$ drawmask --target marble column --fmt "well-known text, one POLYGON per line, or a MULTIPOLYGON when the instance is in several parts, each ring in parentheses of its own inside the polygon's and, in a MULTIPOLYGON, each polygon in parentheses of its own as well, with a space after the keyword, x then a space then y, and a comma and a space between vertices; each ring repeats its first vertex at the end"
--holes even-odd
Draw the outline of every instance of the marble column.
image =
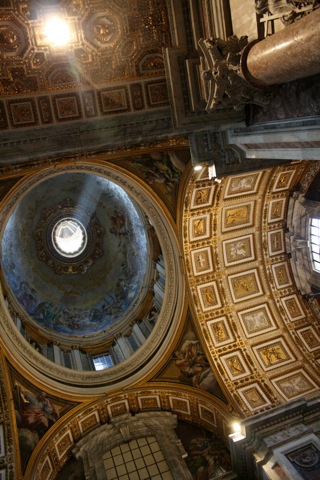
POLYGON ((242 54, 241 63, 241 71, 247 81, 255 87, 267 87, 271 85, 284 83, 301 78, 311 76, 320 72, 320 51, 319 47, 320 39, 320 10, 319 8, 301 19, 259 42, 254 42, 248 45, 242 54))

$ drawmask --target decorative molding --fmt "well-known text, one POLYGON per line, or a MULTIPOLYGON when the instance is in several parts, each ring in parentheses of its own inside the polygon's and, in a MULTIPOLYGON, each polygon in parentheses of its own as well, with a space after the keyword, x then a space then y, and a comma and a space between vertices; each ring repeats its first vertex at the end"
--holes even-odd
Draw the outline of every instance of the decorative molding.
POLYGON ((320 444, 318 436, 318 424, 320 415, 319 396, 310 400, 300 399, 287 403, 245 420, 241 422, 242 432, 241 438, 230 436, 230 448, 234 469, 240 478, 247 478, 262 477, 287 479, 296 478, 306 478, 306 473, 317 476, 319 469, 319 458, 320 444), (299 460, 302 454, 304 459, 302 465, 299 460), (299 464, 303 468, 299 470, 299 464))
POLYGON ((215 184, 209 179, 207 167, 191 176, 183 211, 184 247, 189 284, 193 295, 196 317, 217 375, 217 379, 224 383, 241 413, 246 416, 259 413, 286 401, 281 389, 295 368, 301 368, 301 379, 307 387, 301 394, 311 395, 315 393, 314 386, 317 370, 319 347, 319 332, 315 327, 317 315, 301 297, 295 286, 286 254, 285 233, 286 208, 290 193, 304 176, 306 167, 299 162, 297 165, 283 166, 258 172, 238 173, 222 179, 219 184, 215 184), (211 213, 212 237, 192 244, 191 218, 200 218, 211 213), (203 197, 210 186, 214 189, 210 208, 196 207, 194 199, 197 191, 204 190, 203 197), (209 249, 212 261, 212 268, 208 268, 208 263, 199 255, 209 249), (203 260, 203 272, 196 261, 203 260), (312 338, 311 325, 316 335, 312 338))
MULTIPOLYGON (((222 406, 205 394, 197 389, 195 394, 184 389, 178 393, 171 389, 155 387, 127 392, 120 395, 111 395, 94 401, 90 406, 86 403, 63 418, 57 421, 54 427, 48 432, 39 452, 34 451, 25 473, 25 478, 50 478, 53 473, 55 477, 72 453, 77 457, 81 456, 90 449, 100 449, 102 459, 102 451, 112 447, 113 443, 118 445, 131 439, 142 437, 146 434, 146 423, 152 426, 154 434, 158 435, 162 427, 166 429, 175 426, 177 417, 191 422, 219 435, 223 430, 223 425, 229 425, 231 421, 231 415, 226 406, 222 406), (140 399, 158 399, 163 411, 144 409, 140 406, 140 399), (112 412, 116 414, 110 418, 110 406, 124 405, 129 406, 128 413, 122 411, 122 407, 112 412), (171 402, 174 407, 179 407, 181 401, 181 412, 177 410, 171 413, 171 402), (95 423, 91 422, 92 417, 100 419, 95 423), (60 453, 60 460, 58 457, 57 448, 60 453), (88 428, 80 428, 87 424, 88 428)), ((164 434, 169 449, 172 449, 172 443, 168 442, 168 436, 164 434)))

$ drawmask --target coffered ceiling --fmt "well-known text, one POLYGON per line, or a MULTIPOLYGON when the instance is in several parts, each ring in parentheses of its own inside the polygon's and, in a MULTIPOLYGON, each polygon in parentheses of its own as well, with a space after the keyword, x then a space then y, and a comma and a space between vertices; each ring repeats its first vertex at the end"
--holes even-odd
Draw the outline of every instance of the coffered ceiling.
POLYGON ((3 0, 0 15, 1 60, 0 83, 0 94, 3 99, 0 104, 0 128, 4 130, 39 126, 157 109, 169 105, 164 69, 163 48, 171 45, 171 38, 166 1, 140 0, 110 0, 107 5, 102 0, 92 1, 76 0, 68 1, 24 2, 3 0), (63 47, 51 45, 44 31, 47 17, 58 14, 68 24, 71 33, 69 45, 63 47))

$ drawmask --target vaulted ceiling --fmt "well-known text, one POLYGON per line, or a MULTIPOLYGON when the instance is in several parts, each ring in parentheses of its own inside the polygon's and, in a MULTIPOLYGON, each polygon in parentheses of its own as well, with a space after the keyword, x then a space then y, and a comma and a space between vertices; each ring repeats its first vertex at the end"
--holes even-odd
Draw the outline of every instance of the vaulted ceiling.
MULTIPOLYGON (((2 243, 1 354, 1 427, 4 434, 6 468, 14 477, 54 479, 81 438, 121 414, 158 411, 169 412, 216 435, 226 446, 233 421, 266 411, 301 396, 311 397, 319 391, 318 369, 320 349, 319 313, 317 303, 304 299, 296 284, 288 247, 287 217, 291 215, 290 199, 296 189, 304 196, 319 171, 318 162, 298 161, 274 168, 256 169, 224 178, 218 184, 209 178, 207 167, 196 173, 192 169, 188 136, 191 119, 200 125, 203 119, 188 110, 187 126, 175 125, 173 109, 180 116, 181 98, 171 98, 168 77, 177 79, 183 69, 180 57, 169 65, 163 49, 171 46, 174 57, 179 46, 191 71, 198 59, 189 18, 189 2, 179 2, 178 13, 173 11, 173 2, 149 0, 101 0, 29 1, 1 0, 0 5, 0 173, 0 227, 2 243), (31 276, 29 257, 37 252, 38 245, 28 226, 34 231, 48 209, 59 210, 66 200, 82 198, 82 203, 98 203, 97 214, 105 231, 103 252, 111 255, 107 244, 135 234, 134 220, 122 230, 117 223, 107 222, 103 215, 116 215, 106 192, 97 192, 103 182, 110 180, 123 189, 134 204, 147 235, 147 263, 154 270, 142 281, 143 301, 139 310, 134 296, 134 316, 112 333, 112 340, 129 336, 135 321, 151 312, 153 293, 161 287, 156 262, 162 255, 165 279, 158 320, 146 342, 116 366, 101 372, 74 370, 47 358, 34 345, 51 341, 56 351, 87 351, 91 354, 105 353, 108 325, 87 319, 81 338, 94 332, 93 339, 80 338, 76 331, 78 319, 68 321, 72 335, 62 341, 56 324, 52 332, 44 328, 43 309, 32 319, 13 298, 21 282, 31 281, 36 271, 39 277, 31 288, 43 290, 38 305, 50 302, 60 286, 58 304, 77 305, 77 297, 87 306, 89 290, 103 310, 116 294, 108 290, 108 299, 100 292, 104 274, 93 267, 71 278, 56 271, 40 258, 31 276), (14 396, 17 389, 45 392, 60 414, 44 437, 26 443, 29 450, 23 450, 18 419, 12 414, 17 407, 14 396), (41 32, 47 14, 60 10, 73 30, 71 44, 63 48, 50 46, 41 32), (96 180, 81 180, 88 174, 96 180), (178 70, 171 76, 173 64, 178 70)), ((209 1, 203 3, 198 23, 207 37, 220 27, 220 34, 230 33, 230 20, 220 23, 202 12, 212 13, 209 1)), ((230 122, 243 120, 243 113, 228 112, 230 122)), ((117 273, 120 284, 131 279, 131 272, 117 273)), ((133 248, 126 260, 133 266, 138 262, 133 248)), ((193 78, 190 73, 189 83, 181 86, 185 98, 193 78)), ((112 260, 122 252, 112 249, 112 260)))

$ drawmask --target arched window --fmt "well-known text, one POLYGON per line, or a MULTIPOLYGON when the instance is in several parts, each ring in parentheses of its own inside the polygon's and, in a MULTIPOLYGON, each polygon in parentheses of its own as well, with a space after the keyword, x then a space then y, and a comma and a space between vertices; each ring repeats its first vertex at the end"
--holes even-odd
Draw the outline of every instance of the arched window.
POLYGON ((127 443, 122 444, 113 448, 103 456, 104 465, 106 470, 107 478, 116 480, 121 479, 145 479, 174 480, 157 440, 154 436, 150 437, 134 439, 127 443))

